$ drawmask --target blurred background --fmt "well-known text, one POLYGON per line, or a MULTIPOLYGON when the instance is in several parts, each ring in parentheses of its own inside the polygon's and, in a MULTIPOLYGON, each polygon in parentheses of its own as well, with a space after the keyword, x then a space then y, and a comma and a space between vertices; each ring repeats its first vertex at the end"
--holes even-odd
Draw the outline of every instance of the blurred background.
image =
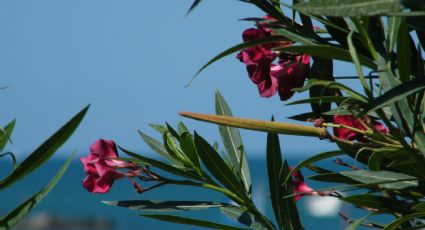
MULTIPOLYGON (((249 79, 244 66, 232 54, 206 69, 189 87, 185 86, 201 66, 222 51, 242 41, 241 34, 246 28, 254 27, 253 23, 239 20, 250 17, 262 17, 263 13, 250 5, 235 1, 222 0, 206 1, 189 16, 185 15, 193 0, 140 1, 134 0, 121 1, 103 0, 49 0, 37 1, 0 1, 0 86, 8 88, 0 91, 0 122, 4 125, 16 117, 17 123, 12 138, 13 144, 8 145, 7 150, 13 152, 20 161, 46 139, 64 123, 87 104, 92 104, 89 112, 71 139, 61 148, 56 156, 33 175, 1 193, 0 215, 4 214, 46 184, 74 149, 78 156, 87 155, 89 146, 99 138, 115 140, 118 144, 136 152, 154 156, 152 152, 140 139, 137 130, 156 136, 147 123, 162 123, 166 121, 173 125, 182 120, 211 142, 219 139, 218 128, 214 125, 188 120, 178 116, 178 112, 184 110, 214 114, 214 90, 219 89, 230 105, 235 116, 269 120, 273 114, 278 121, 288 121, 286 117, 305 112, 308 107, 298 106, 287 106, 276 97, 268 99, 259 97, 257 88, 249 79)), ((77 157, 63 179, 44 201, 18 228, 23 229, 72 229, 132 229, 136 226, 143 228, 175 228, 175 226, 139 217, 136 212, 104 205, 100 200, 157 199, 185 199, 175 196, 176 186, 141 195, 136 194, 128 181, 118 181, 110 193, 105 195, 95 195, 87 192, 80 186, 84 175, 82 167, 77 157)), ((241 131, 251 166, 254 180, 254 194, 258 206, 271 215, 264 157, 266 134, 257 132, 241 131)), ((306 197, 299 202, 307 229, 342 228, 345 222, 337 215, 337 211, 352 212, 352 207, 342 207, 337 201, 306 197)), ((312 154, 334 149, 331 144, 312 138, 280 136, 284 156, 293 164, 312 154)), ((181 195, 193 199, 219 200, 224 198, 214 193, 184 190, 181 195)), ((355 70, 343 63, 337 63, 334 75, 349 75, 355 70)), ((230 223, 216 211, 201 211, 198 215, 230 223)), ((5 177, 11 168, 9 160, 0 159, 0 175, 5 177)), ((299 99, 306 95, 296 95, 292 100, 299 99)), ((332 162, 325 162, 329 167, 334 167, 332 162)))

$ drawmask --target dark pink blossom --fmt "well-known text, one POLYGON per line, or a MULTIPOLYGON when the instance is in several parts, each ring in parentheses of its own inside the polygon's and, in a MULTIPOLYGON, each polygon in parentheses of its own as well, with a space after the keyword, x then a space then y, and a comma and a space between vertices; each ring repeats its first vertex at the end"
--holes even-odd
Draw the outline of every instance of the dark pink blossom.
MULTIPOLYGON (((293 178, 292 183, 294 187, 295 199, 295 201, 298 201, 302 196, 307 195, 318 195, 318 193, 313 189, 307 185, 305 181, 303 176, 300 171, 297 171, 293 173, 293 178)), ((291 170, 294 168, 290 167, 291 170)))
MULTIPOLYGON (((367 128, 363 125, 361 121, 365 124, 367 123, 368 117, 362 118, 362 121, 360 118, 356 118, 352 115, 334 115, 333 119, 335 124, 340 124, 348 126, 355 128, 359 130, 366 130, 367 128)), ((340 128, 334 127, 333 131, 335 136, 339 138, 339 139, 350 140, 350 141, 354 140, 358 140, 363 142, 365 141, 362 134, 345 128, 340 128)), ((373 120, 371 122, 376 130, 384 134, 386 134, 390 131, 381 123, 373 120)))
POLYGON ((86 176, 83 182, 83 187, 87 189, 89 192, 98 193, 105 193, 109 191, 114 181, 121 178, 127 176, 123 173, 116 170, 116 168, 125 167, 128 165, 126 162, 116 159, 118 156, 116 144, 113 141, 100 139, 90 146, 90 154, 86 157, 81 157, 80 159, 83 165, 86 176))
MULTIPOLYGON (((273 78, 270 73, 270 67, 272 63, 276 57, 276 53, 271 50, 272 47, 269 45, 257 45, 259 46, 250 47, 240 52, 237 57, 240 61, 245 63, 249 76, 252 82, 257 85, 259 92, 262 97, 269 97, 273 96, 276 92, 277 88, 277 79, 273 78)), ((268 32, 262 29, 255 29, 251 28, 244 31, 242 38, 245 42, 255 40, 269 36, 268 32)))
MULTIPOLYGON (((286 46, 293 45, 293 41, 283 41, 253 46, 241 51, 237 56, 238 59, 245 64, 250 78, 253 83, 256 84, 259 91, 260 96, 268 98, 274 96, 278 91, 281 100, 287 100, 295 93, 291 90, 294 88, 302 87, 304 83, 305 79, 308 74, 310 66, 310 55, 302 55, 290 54, 280 55, 271 49, 280 46, 286 46), (273 63, 277 57, 279 60, 277 64, 273 63)), ((260 22, 257 25, 258 29, 251 28, 244 31, 242 35, 244 43, 245 42, 256 40, 270 36, 273 34, 273 30, 267 27, 266 23, 260 22)), ((264 20, 274 20, 274 18, 265 15, 264 20)))
POLYGON ((292 97, 294 93, 293 89, 302 87, 309 72, 310 66, 310 55, 293 55, 286 59, 282 59, 278 65, 271 66, 271 77, 278 79, 278 92, 281 100, 285 101, 292 97))

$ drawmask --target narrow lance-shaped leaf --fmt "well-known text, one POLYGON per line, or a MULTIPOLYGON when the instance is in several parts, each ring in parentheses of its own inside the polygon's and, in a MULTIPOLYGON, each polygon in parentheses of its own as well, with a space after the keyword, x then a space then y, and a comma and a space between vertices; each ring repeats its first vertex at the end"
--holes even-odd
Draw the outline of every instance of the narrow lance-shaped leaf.
POLYGON ((347 177, 359 182, 364 183, 383 183, 379 185, 384 188, 393 189, 402 189, 410 187, 418 187, 418 179, 414 177, 405 174, 388 171, 380 171, 358 170, 355 171, 346 171, 340 172, 340 174, 347 177))
POLYGON ((72 134, 76 129, 84 117, 89 107, 89 105, 70 120, 61 128, 47 140, 42 144, 22 162, 21 162, 13 172, 0 182, 0 190, 7 188, 18 180, 24 177, 29 174, 44 163, 47 160, 61 147, 72 134))
POLYGON ((415 213, 408 215, 402 217, 397 219, 390 223, 386 226, 385 226, 384 230, 394 230, 399 229, 399 226, 405 222, 408 221, 412 220, 416 218, 423 217, 425 217, 425 212, 421 212, 419 213, 415 213))
POLYGON ((359 219, 348 225, 345 229, 346 230, 357 230, 368 218, 374 214, 375 213, 371 213, 371 214, 365 216, 359 219))
POLYGON ((54 188, 66 171, 72 161, 74 154, 72 154, 67 161, 56 174, 46 187, 41 190, 30 198, 28 199, 0 220, 0 230, 4 230, 12 228, 34 208, 39 204, 50 191, 54 188))
MULTIPOLYGON (((333 81, 333 60, 331 59, 322 58, 317 56, 312 56, 313 62, 308 75, 308 80, 328 80, 333 81)), ((330 96, 338 94, 340 95, 340 93, 337 93, 337 90, 326 88, 320 86, 316 86, 309 89, 309 96, 310 98, 326 96, 330 96)), ((322 117, 326 120, 328 118, 321 113, 331 110, 331 103, 322 102, 320 103, 310 103, 311 108, 315 118, 322 117)))
POLYGON ((277 9, 275 3, 271 3, 271 1, 257 0, 242 0, 245 2, 250 3, 255 5, 260 9, 264 11, 267 15, 269 15, 286 24, 287 24, 291 21, 286 17, 284 16, 281 10, 277 9))
POLYGON ((131 157, 132 157, 147 164, 151 165, 169 173, 173 174, 187 178, 196 180, 200 179, 199 176, 194 174, 175 167, 159 161, 146 157, 140 155, 132 152, 121 147, 118 148, 131 157))
POLYGON ((210 65, 214 63, 222 58, 231 54, 247 48, 250 47, 258 45, 276 42, 281 41, 286 41, 288 38, 284 36, 280 36, 276 35, 274 36, 269 36, 262 39, 255 40, 242 43, 232 47, 224 51, 213 58, 209 61, 203 66, 198 71, 192 78, 186 86, 189 86, 194 79, 205 69, 210 65))
POLYGON ((159 154, 170 162, 176 165, 181 165, 181 163, 169 154, 162 143, 151 137, 147 135, 140 131, 138 131, 140 136, 143 140, 151 149, 159 154))
POLYGON ((180 135, 185 132, 190 133, 190 131, 184 123, 180 121, 178 124, 178 131, 180 135))
POLYGON ((180 141, 180 147, 183 152, 190 160, 193 165, 199 169, 200 167, 199 159, 197 154, 193 136, 189 133, 187 132, 183 132, 180 137, 179 143, 180 141))
POLYGON ((397 39, 397 37, 401 21, 401 17, 391 16, 392 17, 388 17, 388 28, 387 33, 388 45, 387 50, 388 52, 392 52, 395 46, 397 39))
POLYGON ((343 84, 334 81, 320 80, 310 79, 305 86, 301 88, 297 88, 293 89, 294 91, 301 92, 305 91, 315 86, 322 86, 326 88, 334 89, 338 89, 345 92, 346 93, 353 98, 360 101, 367 103, 368 101, 366 97, 357 92, 353 90, 349 87, 343 84))
POLYGON ((399 213, 403 213, 403 214, 412 212, 410 209, 412 205, 408 204, 408 203, 377 195, 364 194, 362 195, 355 195, 347 197, 341 198, 343 201, 351 203, 360 207, 364 207, 369 208, 376 209, 382 212, 391 213, 397 212, 399 213))
POLYGON ((216 229, 231 230, 249 230, 247 229, 241 228, 222 224, 216 223, 209 221, 190 218, 183 217, 172 215, 166 215, 146 214, 141 214, 141 216, 145 217, 159 220, 169 222, 188 225, 196 226, 200 227, 216 229))
POLYGON ((330 103, 335 102, 337 103, 354 101, 358 103, 359 101, 354 100, 347 97, 339 96, 323 96, 319 97, 313 97, 296 101, 291 102, 285 105, 292 105, 305 104, 309 104, 314 103, 312 104, 330 103))
POLYGON ((371 102, 363 111, 360 116, 372 111, 383 108, 403 99, 407 98, 409 96, 414 94, 425 90, 425 79, 421 78, 416 78, 416 79, 394 87, 389 90, 382 95, 371 102))
POLYGON ((247 225, 250 229, 263 230, 265 230, 269 228, 263 224, 261 220, 260 220, 255 216, 244 209, 240 207, 236 206, 230 206, 228 207, 221 207, 220 209, 222 213, 228 217, 237 221, 242 224, 247 225))
MULTIPOLYGON (((352 62, 350 54, 347 50, 342 48, 325 45, 299 45, 295 46, 289 46, 285 47, 277 48, 277 50, 287 52, 292 52, 308 54, 315 56, 321 57, 322 58, 339 60, 348 62, 352 62)), ((360 63, 372 69, 376 69, 377 65, 369 58, 359 54, 359 59, 360 63)))
POLYGON ((281 230, 285 223, 285 217, 284 212, 288 212, 292 210, 284 210, 283 206, 284 202, 283 198, 284 196, 283 191, 283 187, 281 184, 283 180, 280 176, 282 175, 281 172, 283 165, 278 135, 273 133, 268 133, 267 138, 267 147, 266 151, 267 155, 267 164, 268 178, 270 191, 271 201, 274 212, 275 217, 281 230))
POLYGON ((292 181, 293 180, 284 181, 282 180, 290 175, 290 171, 289 166, 287 161, 285 160, 280 174, 281 182, 283 182, 283 195, 285 198, 283 203, 285 219, 285 224, 284 222, 285 229, 294 229, 292 230, 305 229, 302 225, 300 217, 297 208, 295 199, 293 195, 294 195, 294 187, 292 181), (288 196, 292 196, 293 197, 288 197, 288 196))
POLYGON ((393 13, 397 13, 402 11, 404 7, 403 6, 402 1, 398 0, 317 0, 295 4, 293 7, 294 9, 313 14, 317 15, 328 16, 340 16, 344 17, 353 16, 369 16, 387 14, 393 13))
POLYGON ((10 137, 13 131, 16 121, 17 120, 14 120, 7 124, 1 132, 0 135, 0 153, 4 151, 3 150, 7 143, 10 139, 10 137))
MULTIPOLYGON (((219 125, 219 130, 225 149, 226 147, 228 157, 231 161, 232 165, 239 173, 244 185, 246 192, 250 192, 251 183, 250 172, 247 158, 243 146, 242 140, 239 132, 237 128, 226 126, 219 125)), ((227 103, 223 97, 218 90, 216 90, 215 97, 215 107, 217 115, 224 115, 232 117, 233 115, 227 103)))
POLYGON ((194 0, 193 4, 191 6, 188 10, 186 14, 186 16, 190 14, 201 2, 203 0, 194 0))
POLYGON ((347 38, 347 42, 349 47, 349 52, 353 63, 354 63, 360 82, 362 85, 366 95, 370 98, 374 97, 372 93, 373 89, 370 89, 363 74, 360 57, 355 46, 353 41, 353 37, 354 31, 351 31, 348 36, 347 38))
POLYGON ((331 151, 318 154, 311 157, 301 162, 292 169, 291 171, 284 180, 285 182, 289 180, 291 177, 292 173, 297 171, 303 167, 304 167, 318 161, 332 157, 333 157, 346 154, 341 150, 337 150, 335 151, 331 151))
MULTIPOLYGON (((413 114, 412 109, 407 100, 408 99, 402 99, 393 104, 390 104, 390 108, 394 118, 397 123, 398 127, 402 130, 404 134, 410 136, 414 140, 417 147, 420 151, 422 155, 425 155, 425 132, 414 132, 415 129, 414 124, 415 115, 413 114)), ((384 60, 380 59, 379 62, 379 67, 385 71, 380 72, 381 83, 383 87, 387 92, 396 87, 400 85, 393 73, 389 68, 384 60)))
POLYGON ((228 189, 235 194, 240 198, 245 198, 246 196, 243 187, 238 180, 234 175, 232 171, 225 162, 209 143, 200 136, 195 132, 194 138, 195 140, 195 145, 198 153, 202 161, 206 167, 215 178, 223 185, 228 189))
POLYGON ((408 26, 405 19, 403 18, 400 23, 399 25, 397 41, 397 63, 399 74, 400 79, 402 83, 409 81, 411 72, 411 65, 410 60, 411 62, 410 53, 411 47, 410 47, 408 26))
POLYGON ((124 201, 103 201, 103 203, 114 206, 117 206, 139 211, 153 211, 162 212, 183 211, 196 210, 213 208, 217 208, 226 206, 230 206, 230 204, 216 202, 202 201, 166 201, 144 200, 126 200, 124 201))

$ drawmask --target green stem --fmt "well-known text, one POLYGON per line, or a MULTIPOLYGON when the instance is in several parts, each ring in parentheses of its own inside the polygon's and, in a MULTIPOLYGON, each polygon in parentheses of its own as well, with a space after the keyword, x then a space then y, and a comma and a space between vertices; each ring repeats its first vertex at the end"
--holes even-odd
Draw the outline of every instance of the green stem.
POLYGON ((323 123, 323 126, 327 127, 344 128, 349 130, 360 134, 365 135, 367 134, 367 131, 362 130, 349 126, 341 124, 325 123, 323 123))

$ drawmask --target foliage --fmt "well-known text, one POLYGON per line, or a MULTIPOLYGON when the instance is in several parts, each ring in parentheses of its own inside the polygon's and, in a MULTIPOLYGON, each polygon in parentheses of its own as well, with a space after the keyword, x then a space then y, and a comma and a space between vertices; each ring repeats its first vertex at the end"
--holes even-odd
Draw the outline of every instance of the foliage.
MULTIPOLYGON (((7 156, 11 156, 13 161, 13 169, 9 175, 0 180, 0 191, 5 189, 11 186, 30 174, 43 164, 67 141, 83 119, 89 107, 87 106, 66 123, 48 139, 43 143, 18 165, 16 165, 15 157, 13 153, 7 152, 0 155, 0 157, 7 156)), ((72 160, 74 153, 55 175, 48 185, 19 205, 3 217, 0 220, 0 229, 2 230, 11 229, 35 207, 40 203, 43 199, 55 186, 64 174, 72 160)), ((4 148, 9 141, 15 125, 15 120, 14 120, 5 126, 0 134, 0 149, 2 152, 4 148)))
MULTIPOLYGON (((123 148, 120 149, 130 156, 129 162, 146 166, 158 184, 151 189, 168 184, 201 187, 219 192, 231 199, 235 204, 224 204, 211 201, 190 202, 186 201, 120 201, 107 203, 143 211, 163 211, 192 210, 202 208, 219 208, 222 213, 247 228, 258 229, 302 229, 302 222, 298 214, 295 196, 308 195, 334 196, 371 214, 356 220, 348 218, 350 224, 346 229, 356 229, 362 225, 387 229, 414 229, 422 227, 425 220, 423 204, 425 197, 425 78, 424 60, 421 53, 425 44, 425 5, 422 1, 381 0, 295 1, 292 5, 277 0, 243 0, 241 4, 250 4, 263 11, 266 17, 250 19, 255 21, 257 28, 245 31, 243 43, 235 45, 214 57, 196 73, 195 78, 211 64, 228 55, 239 52, 238 58, 246 65, 250 79, 256 84, 261 96, 270 97, 277 93, 282 100, 288 100, 294 92, 309 92, 310 97, 299 101, 290 102, 288 106, 296 104, 311 104, 311 110, 292 118, 315 123, 302 125, 233 117, 229 107, 220 93, 216 92, 216 115, 187 112, 180 112, 183 116, 207 122, 218 124, 224 148, 221 154, 217 147, 209 143, 196 132, 192 134, 182 122, 176 130, 167 124, 153 126, 162 136, 162 142, 140 132, 145 143, 161 155, 165 161, 160 161, 137 154, 123 148), (237 128, 266 132, 268 137, 266 146, 268 178, 274 217, 269 217, 259 212, 251 198, 251 183, 246 151, 237 128), (278 134, 320 138, 334 143, 337 150, 318 154, 304 161, 292 169, 282 156, 278 134), (345 82, 346 77, 333 75, 333 68, 336 60, 351 63, 357 75, 348 78, 357 80, 363 91, 357 91, 345 82), (336 172, 314 166, 315 162, 337 156, 345 156, 353 159, 357 166, 351 166, 339 159, 334 162, 349 167, 348 171, 336 172), (300 172, 305 167, 317 173, 309 179, 344 185, 327 188, 313 189, 307 186, 300 172), (384 224, 376 224, 368 220, 370 216, 389 215, 394 219, 384 224), (172 178, 164 177, 163 172, 177 176, 172 178), (291 11, 291 16, 282 13, 291 11), (261 56, 257 60, 253 54, 261 56), (347 189, 350 193, 342 194, 347 189)), ((147 217, 165 221, 213 228, 236 229, 240 227, 172 215, 142 214, 147 217)), ((194 10, 203 1, 195 1, 189 11, 194 10)))

